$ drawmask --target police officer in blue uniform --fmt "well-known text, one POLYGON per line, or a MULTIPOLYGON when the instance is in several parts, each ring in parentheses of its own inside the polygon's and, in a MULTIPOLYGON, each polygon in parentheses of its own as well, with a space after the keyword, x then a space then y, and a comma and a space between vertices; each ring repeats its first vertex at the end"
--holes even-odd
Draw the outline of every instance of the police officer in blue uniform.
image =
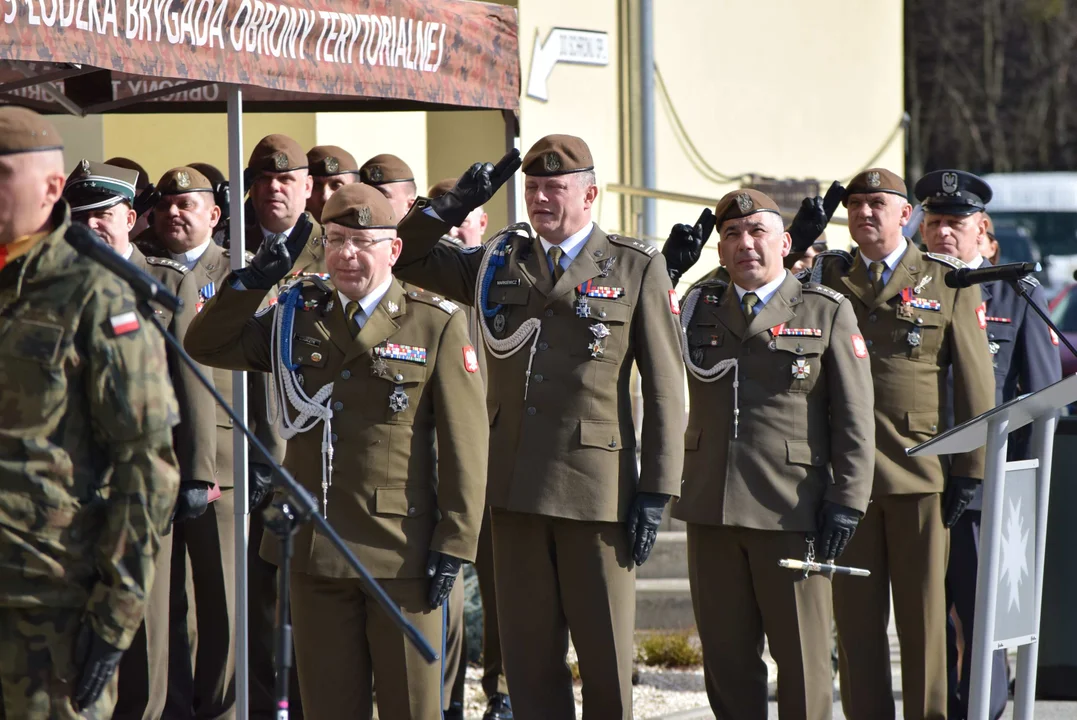
MULTIPOLYGON (((995 377, 996 405, 1052 384, 1062 378, 1057 338, 1008 282, 996 281, 980 285, 984 303, 982 322, 986 324, 995 377)), ((953 256, 972 268, 988 263, 981 254, 990 224, 984 208, 993 194, 988 184, 973 174, 957 170, 937 170, 926 175, 915 185, 915 195, 926 211, 920 230, 930 252, 953 256)), ((955 627, 948 626, 949 716, 953 720, 965 720, 968 712, 972 646, 981 500, 981 493, 978 489, 968 508, 952 528, 946 583, 948 604, 955 610, 964 642, 965 658, 958 677, 955 627)), ((1008 694, 1004 650, 995 651, 992 667, 990 717, 996 720, 1003 714, 1008 694)), ((1016 433, 1010 437, 1009 460, 1028 459, 1028 434, 1016 433)), ((1034 278, 1028 276, 1020 281, 1035 303, 1046 311, 1046 294, 1034 278)))

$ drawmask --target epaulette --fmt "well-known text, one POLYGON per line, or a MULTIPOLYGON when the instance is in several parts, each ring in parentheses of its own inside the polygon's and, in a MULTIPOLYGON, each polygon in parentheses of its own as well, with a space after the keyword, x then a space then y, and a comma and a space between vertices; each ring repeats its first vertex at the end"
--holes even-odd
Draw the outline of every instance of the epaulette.
POLYGON ((1038 279, 1031 275, 1027 275, 1019 278, 1019 282, 1025 286, 1026 286, 1028 290, 1032 290, 1040 286, 1038 279))
POLYGON ((651 257, 655 255, 658 251, 658 247, 633 238, 618 236, 620 235, 610 234, 606 236, 609 241, 619 245, 632 248, 651 257))
POLYGON ((182 274, 186 274, 190 271, 185 265, 169 258, 166 258, 154 256, 147 256, 146 259, 147 263, 170 268, 179 272, 182 274))
POLYGON ((825 285, 812 282, 807 282, 802 285, 802 291, 809 292, 825 296, 835 302, 839 303, 845 300, 845 296, 841 293, 825 285))
POLYGON ((408 292, 408 299, 419 301, 437 307, 451 316, 460 308, 457 304, 436 294, 430 293, 424 290, 414 289, 408 292))
POLYGON ((690 286, 683 296, 686 297, 692 292, 698 289, 702 291, 705 290, 716 290, 720 294, 729 288, 729 283, 716 278, 704 278, 697 281, 690 286))
MULTIPOLYGON (((252 261, 254 257, 254 253, 248 251, 244 252, 245 263, 248 264, 252 261)), ((222 251, 226 257, 230 257, 230 249, 225 247, 222 251)))
POLYGON ((923 253, 924 257, 928 258, 937 262, 955 269, 961 269, 967 267, 965 263, 957 258, 947 255, 928 252, 923 253))
POLYGON ((828 258, 839 258, 844 266, 842 273, 846 272, 854 265, 854 259, 851 254, 843 250, 837 249, 825 251, 816 255, 813 261, 812 270, 806 279, 813 283, 822 284, 824 267, 828 262, 828 258))

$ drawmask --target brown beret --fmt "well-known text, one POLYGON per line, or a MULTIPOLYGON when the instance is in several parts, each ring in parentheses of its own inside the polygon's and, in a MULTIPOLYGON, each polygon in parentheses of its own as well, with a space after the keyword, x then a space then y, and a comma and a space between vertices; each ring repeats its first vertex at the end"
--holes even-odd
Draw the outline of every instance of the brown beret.
POLYGON ((325 204, 321 218, 322 225, 334 223, 355 229, 396 229, 397 219, 387 198, 372 186, 361 183, 354 183, 345 186, 334 193, 325 204))
POLYGON ((105 161, 106 165, 132 170, 138 172, 138 177, 135 183, 136 190, 140 192, 150 184, 150 179, 147 172, 140 164, 133 160, 123 157, 118 156, 105 161))
POLYGON ((907 197, 906 185, 901 177, 894 173, 883 168, 872 168, 857 174, 847 186, 843 204, 847 204, 847 197, 854 194, 869 194, 883 192, 907 197))
POLYGON ((359 171, 362 182, 371 185, 382 185, 397 182, 414 181, 414 174, 409 166, 400 158, 391 154, 379 154, 366 161, 359 171))
POLYGON ((278 134, 273 134, 265 137, 257 144, 252 152, 248 162, 248 169, 260 172, 283 173, 307 168, 307 160, 306 155, 296 141, 286 135, 278 134))
POLYGON ((106 209, 123 202, 133 204, 136 191, 137 171, 126 168, 91 162, 83 159, 78 164, 66 181, 63 195, 71 207, 71 213, 77 213, 106 209))
POLYGON ((594 169, 594 164, 588 145, 581 139, 573 135, 547 135, 535 143, 523 158, 522 167, 524 174, 534 176, 551 176, 590 171, 594 169))
POLYGON ((445 195, 456 185, 457 179, 455 178, 447 178, 430 187, 427 197, 429 199, 433 199, 445 195))
POLYGON ((156 185, 156 190, 159 195, 171 195, 195 192, 213 192, 213 185, 204 174, 189 166, 182 166, 167 171, 156 185))
POLYGON ((761 191, 749 188, 742 188, 728 193, 719 200, 715 212, 716 223, 719 228, 725 221, 744 217, 761 212, 771 212, 780 216, 780 209, 773 199, 761 191))
POLYGON ((51 122, 44 117, 30 109, 10 105, 0 107, 0 155, 57 150, 63 149, 63 140, 51 122))
POLYGON ((322 145, 313 148, 307 152, 306 156, 311 175, 318 177, 326 177, 353 173, 357 173, 359 169, 356 160, 349 152, 337 146, 329 145, 322 145))
POLYGON ((193 163, 188 163, 186 167, 193 169, 200 173, 215 187, 228 182, 223 174, 216 166, 206 163, 197 162, 193 163))

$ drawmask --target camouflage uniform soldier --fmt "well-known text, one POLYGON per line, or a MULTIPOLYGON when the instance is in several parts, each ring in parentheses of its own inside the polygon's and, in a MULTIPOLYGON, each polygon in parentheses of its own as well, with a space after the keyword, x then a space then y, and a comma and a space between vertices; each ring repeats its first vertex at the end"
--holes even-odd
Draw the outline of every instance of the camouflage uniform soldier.
POLYGON ((179 478, 170 433, 178 418, 176 401, 168 380, 163 343, 138 321, 133 293, 104 269, 78 254, 64 239, 89 230, 70 224, 68 205, 63 199, 62 140, 49 122, 26 108, 0 108, 0 324, 0 501, 0 718, 108 718, 115 700, 116 666, 137 632, 154 577, 156 555, 176 497, 179 478))

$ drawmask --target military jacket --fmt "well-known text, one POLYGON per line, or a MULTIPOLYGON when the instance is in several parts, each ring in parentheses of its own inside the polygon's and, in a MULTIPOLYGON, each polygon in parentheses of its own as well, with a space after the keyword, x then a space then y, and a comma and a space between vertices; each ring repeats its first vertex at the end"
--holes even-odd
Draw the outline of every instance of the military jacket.
POLYGON ((865 512, 871 492, 874 461, 873 395, 869 361, 850 303, 840 294, 820 285, 803 285, 787 272, 784 282, 748 325, 735 288, 716 281, 699 283, 690 290, 683 303, 690 406, 681 497, 672 510, 675 517, 689 522, 761 529, 812 532, 817 529, 817 514, 823 499, 865 512), (725 375, 710 370, 729 367, 725 375))
MULTIPOLYGON (((442 298, 416 290, 407 291, 395 280, 355 339, 336 293, 305 280, 291 333, 291 358, 302 388, 310 397, 331 382, 331 437, 334 450, 332 481, 326 497, 327 518, 376 578, 422 578, 431 549, 472 561, 475 556, 485 493, 487 428, 474 420, 482 414, 483 388, 462 311, 442 298)), ((186 349, 203 363, 236 370, 271 372, 271 330, 282 302, 255 315, 264 294, 232 288, 226 281, 195 320, 185 340, 186 349)), ((295 536, 294 570, 324 577, 356 577, 339 552, 308 523, 295 536)), ((322 424, 288 440, 284 466, 322 503, 322 424)), ((268 536, 262 547, 263 557, 278 563, 276 539, 268 536)))
POLYGON ((154 578, 155 557, 175 504, 179 475, 170 435, 179 415, 169 379, 163 340, 137 316, 133 292, 110 272, 75 251, 65 240, 65 233, 92 232, 83 226, 69 227, 68 205, 61 199, 52 212, 53 231, 0 272, 0 607, 56 607, 85 608, 101 638, 122 649, 129 646, 142 620, 144 603, 154 578))
POLYGON ((525 224, 504 230, 485 247, 462 250, 437 241, 448 226, 423 212, 419 202, 399 226, 404 248, 395 270, 398 277, 480 308, 483 320, 487 362, 487 406, 490 428, 488 504, 498 508, 587 521, 623 521, 637 491, 678 495, 683 457, 684 398, 683 365, 679 356, 678 304, 660 253, 651 246, 632 239, 607 234, 596 226, 556 285, 540 242, 525 224), (633 363, 638 367, 642 383, 643 429, 638 465, 630 388, 633 363), (476 303, 476 288, 486 288, 484 302, 476 303), (481 268, 496 264, 488 276, 481 268))
POLYGON ((876 461, 873 496, 942 492, 947 473, 982 480, 985 462, 984 448, 945 459, 937 456, 908 457, 905 450, 930 439, 943 430, 947 372, 954 368, 954 415, 959 424, 993 408, 994 384, 986 328, 986 315, 978 288, 954 289, 945 286, 944 275, 961 264, 955 258, 925 253, 907 241, 907 249, 879 296, 874 293, 862 253, 854 259, 844 253, 832 251, 816 256, 811 278, 848 296, 869 351, 875 396, 876 461))

